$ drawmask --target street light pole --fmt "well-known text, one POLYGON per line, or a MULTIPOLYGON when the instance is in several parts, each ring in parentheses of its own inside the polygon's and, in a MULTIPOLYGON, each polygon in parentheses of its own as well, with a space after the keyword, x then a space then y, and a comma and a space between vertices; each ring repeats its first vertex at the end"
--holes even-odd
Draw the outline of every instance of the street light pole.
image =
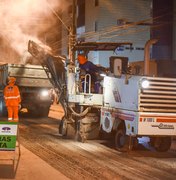
POLYGON ((73 62, 75 61, 75 52, 73 51, 73 47, 75 43, 76 39, 76 33, 77 19, 76 14, 77 16, 77 0, 73 0, 72 9, 72 24, 71 28, 69 32, 69 57, 72 63, 73 62))

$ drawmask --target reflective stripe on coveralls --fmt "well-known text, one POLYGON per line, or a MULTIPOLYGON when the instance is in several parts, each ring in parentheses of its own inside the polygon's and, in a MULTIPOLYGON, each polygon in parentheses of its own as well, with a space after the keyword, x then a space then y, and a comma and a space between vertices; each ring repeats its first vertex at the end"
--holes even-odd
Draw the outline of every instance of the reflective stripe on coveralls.
POLYGON ((17 96, 5 97, 3 98, 8 99, 18 99, 20 96, 19 95, 17 96))

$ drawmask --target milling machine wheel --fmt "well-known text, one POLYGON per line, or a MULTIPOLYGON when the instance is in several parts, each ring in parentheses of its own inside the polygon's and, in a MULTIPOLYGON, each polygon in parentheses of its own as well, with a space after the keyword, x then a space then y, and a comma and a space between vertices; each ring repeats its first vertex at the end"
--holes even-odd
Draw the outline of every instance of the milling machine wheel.
POLYGON ((67 130, 66 135, 66 137, 72 139, 76 138, 75 137, 76 132, 75 123, 76 122, 67 122, 67 127, 66 132, 67 130))
POLYGON ((61 134, 61 135, 66 137, 69 138, 73 138, 74 140, 75 134, 75 123, 71 122, 68 121, 63 118, 60 123, 59 126, 59 134, 61 134))
POLYGON ((169 150, 171 146, 171 141, 172 143, 171 137, 158 137, 155 139, 154 146, 155 150, 159 152, 165 152, 169 150))
POLYGON ((129 137, 126 135, 125 130, 126 129, 119 129, 116 131, 115 138, 115 149, 117 149, 119 151, 127 151, 128 149, 129 141, 129 137))
POLYGON ((86 117, 81 120, 79 126, 80 124, 80 135, 82 139, 81 141, 83 142, 88 139, 90 140, 91 139, 98 139, 99 135, 100 127, 99 118, 96 113, 89 113, 85 116, 86 117))
POLYGON ((137 137, 132 137, 132 143, 131 141, 132 145, 132 150, 134 150, 138 148, 139 142, 137 137))

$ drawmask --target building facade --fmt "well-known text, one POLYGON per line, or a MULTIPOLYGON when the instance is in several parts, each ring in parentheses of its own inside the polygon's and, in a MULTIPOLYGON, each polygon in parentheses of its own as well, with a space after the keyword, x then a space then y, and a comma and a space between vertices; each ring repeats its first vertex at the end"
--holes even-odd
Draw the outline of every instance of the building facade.
POLYGON ((143 60, 144 56, 144 48, 146 41, 150 39, 150 27, 148 24, 152 23, 151 14, 151 5, 152 1, 150 0, 107 0, 85 0, 85 33, 82 35, 85 37, 85 41, 97 41, 106 42, 104 41, 113 42, 129 42, 133 43, 133 47, 122 47, 118 48, 115 52, 104 53, 100 52, 100 53, 97 52, 93 54, 90 53, 89 58, 92 61, 98 64, 105 66, 109 66, 109 61, 107 58, 112 55, 113 56, 125 56, 129 58, 129 61, 136 61, 143 60))
MULTIPOLYGON (((174 12, 176 8, 176 2, 173 0, 164 1, 166 0, 78 0, 78 14, 77 39, 85 41, 116 42, 130 42, 134 45, 131 47, 122 47, 118 48, 115 52, 111 52, 107 53, 99 52, 89 53, 89 60, 96 64, 100 64, 107 67, 109 66, 109 56, 119 56, 128 57, 130 61, 139 61, 144 60, 144 48, 147 41, 154 38, 158 38, 158 43, 154 45, 151 50, 151 59, 157 59, 172 60, 176 59, 175 47, 176 31, 176 26, 174 12), (81 23, 78 22, 81 18, 81 23)), ((63 41, 65 45, 61 47, 65 47, 68 41, 63 41)), ((66 34, 63 34, 64 38, 66 37, 66 34)), ((68 17, 64 15, 63 18, 68 17)))

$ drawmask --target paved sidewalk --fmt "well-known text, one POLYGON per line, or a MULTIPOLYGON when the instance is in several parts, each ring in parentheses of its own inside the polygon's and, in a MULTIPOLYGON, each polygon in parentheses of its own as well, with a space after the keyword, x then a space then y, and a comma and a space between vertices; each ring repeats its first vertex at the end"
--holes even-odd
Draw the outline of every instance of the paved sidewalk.
MULTIPOLYGON (((7 180, 13 180, 11 179, 20 180, 59 180, 69 180, 69 178, 68 178, 58 171, 52 167, 44 161, 34 154, 22 146, 21 147, 21 155, 19 159, 15 161, 15 163, 14 165, 12 160, 9 160, 14 157, 14 152, 4 152, 0 151, 0 179, 7 180)), ((18 153, 16 153, 15 157, 18 158, 18 153)))

